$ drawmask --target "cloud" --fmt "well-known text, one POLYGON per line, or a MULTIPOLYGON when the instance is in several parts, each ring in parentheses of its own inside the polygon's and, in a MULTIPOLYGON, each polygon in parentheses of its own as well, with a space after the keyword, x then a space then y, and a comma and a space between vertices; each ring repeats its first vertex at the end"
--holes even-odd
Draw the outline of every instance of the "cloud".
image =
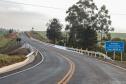
MULTIPOLYGON (((61 14, 57 12, 59 12, 58 10, 54 10, 42 8, 29 6, 25 5, 13 4, 9 2, 10 3, 8 3, 1 1, 0 2, 0 26, 3 27, 18 29, 23 30, 28 30, 32 28, 32 27, 36 27, 37 30, 46 30, 46 26, 45 25, 49 20, 50 19, 56 17, 57 19, 60 15, 61 18, 63 14, 59 15, 61 14)), ((14 3, 15 2, 17 1, 15 1, 13 0, 14 3)), ((12 0, 9 0, 11 1, 12 1, 12 0)))
POLYGON ((11 28, 23 30, 28 30, 32 28, 33 27, 35 27, 38 31, 40 29, 41 30, 45 30, 45 25, 49 19, 50 18, 45 15, 31 12, 24 12, 20 11, 22 12, 18 11, 7 11, 5 12, 0 12, 0 26, 3 27, 11 28))
POLYGON ((15 4, 8 3, 3 1, 5 0, 1 0, 0 3, 0 11, 19 11, 23 10, 22 6, 18 4, 19 5, 15 4))

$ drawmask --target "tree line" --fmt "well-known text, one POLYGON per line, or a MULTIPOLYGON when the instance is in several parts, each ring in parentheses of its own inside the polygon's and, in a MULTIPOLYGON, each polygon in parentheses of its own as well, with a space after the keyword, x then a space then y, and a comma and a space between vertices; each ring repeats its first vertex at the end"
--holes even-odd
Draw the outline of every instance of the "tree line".
POLYGON ((95 4, 93 0, 79 0, 78 2, 74 4, 71 7, 70 6, 66 12, 67 16, 66 16, 65 20, 67 24, 65 28, 65 33, 66 35, 64 36, 61 31, 63 26, 57 18, 55 18, 51 19, 47 25, 47 36, 50 41, 51 42, 55 44, 60 43, 66 43, 66 45, 70 47, 81 48, 85 49, 92 50, 96 48, 99 41, 98 40, 98 34, 100 34, 100 42, 102 42, 103 38, 103 34, 105 34, 107 38, 105 38, 103 39, 110 40, 110 36, 109 32, 114 30, 114 29, 111 25, 112 23, 111 18, 109 14, 109 12, 105 5, 103 5, 99 10, 98 8, 96 4, 95 4))

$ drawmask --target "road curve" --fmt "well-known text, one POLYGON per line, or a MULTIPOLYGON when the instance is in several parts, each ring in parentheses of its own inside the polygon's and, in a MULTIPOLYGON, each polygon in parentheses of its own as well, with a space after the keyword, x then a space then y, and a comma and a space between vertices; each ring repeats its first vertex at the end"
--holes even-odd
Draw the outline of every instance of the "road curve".
MULTIPOLYGON (((53 47, 54 46, 43 44, 45 43, 40 43, 36 41, 31 40, 24 34, 22 34, 22 39, 23 39, 30 44, 36 48, 42 53, 44 57, 44 61, 39 65, 35 67, 34 68, 17 74, 1 79, 0 80, 0 84, 126 84, 126 71, 123 70, 108 64, 102 62, 88 56, 77 53, 58 49, 53 47)), ((40 59, 38 59, 36 63, 42 59, 38 56, 40 59)), ((26 66, 25 69, 27 68, 26 66)), ((14 71, 13 73, 15 73, 14 71)), ((6 73, 5 75, 7 75, 6 73)), ((32 64, 31 65, 32 67, 32 64)))
POLYGON ((70 64, 70 68, 68 72, 63 78, 64 79, 62 79, 57 83, 60 84, 67 84, 70 80, 73 75, 75 70, 75 66, 74 62, 61 54, 58 54, 61 56, 66 59, 69 63, 70 64))

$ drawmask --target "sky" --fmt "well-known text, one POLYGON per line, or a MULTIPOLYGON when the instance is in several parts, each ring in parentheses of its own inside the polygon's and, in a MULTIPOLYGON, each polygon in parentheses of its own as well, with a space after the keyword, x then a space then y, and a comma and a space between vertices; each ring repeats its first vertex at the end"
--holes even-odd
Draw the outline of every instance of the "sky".
MULTIPOLYGON (((45 31, 47 27, 46 25, 49 20, 53 18, 58 18, 62 24, 65 24, 66 10, 71 6, 79 0, 0 0, 0 27, 11 28, 13 28, 17 30, 31 30, 33 26, 35 30, 38 30, 45 31), (21 3, 23 4, 18 4, 21 3)), ((110 15, 111 15, 112 25, 115 29, 114 33, 115 32, 119 32, 126 33, 126 26, 125 22, 126 18, 126 4, 125 6, 126 0, 94 0, 99 9, 104 3, 109 11, 110 15)))

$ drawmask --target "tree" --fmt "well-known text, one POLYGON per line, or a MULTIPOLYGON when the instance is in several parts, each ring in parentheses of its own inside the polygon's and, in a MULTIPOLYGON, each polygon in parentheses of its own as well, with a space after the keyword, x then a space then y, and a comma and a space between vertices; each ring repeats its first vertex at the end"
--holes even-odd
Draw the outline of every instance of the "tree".
POLYGON ((70 30, 69 35, 69 42, 70 46, 76 47, 80 47, 85 49, 89 48, 87 49, 92 49, 90 48, 95 46, 97 42, 97 38, 96 29, 97 29, 95 24, 97 17, 97 13, 95 12, 97 9, 97 7, 93 1, 94 0, 79 0, 78 2, 68 9, 67 13, 66 11, 67 15, 66 20, 69 24, 68 24, 66 29, 69 30, 70 30))
POLYGON ((32 33, 34 31, 34 27, 32 27, 32 33))
POLYGON ((9 29, 9 33, 13 33, 15 31, 13 29, 9 29))
POLYGON ((62 29, 62 25, 59 21, 58 19, 54 18, 53 19, 48 22, 50 23, 47 23, 47 34, 46 35, 49 40, 53 43, 55 44, 56 42, 62 39, 62 35, 61 31, 62 29))
POLYGON ((111 35, 112 34, 109 33, 105 34, 102 38, 103 41, 110 41, 111 39, 111 35))
POLYGON ((108 33, 107 36, 107 40, 111 40, 111 38, 112 38, 110 33, 108 33))
POLYGON ((89 27, 86 29, 84 29, 84 28, 79 31, 81 32, 78 32, 77 38, 78 38, 77 43, 78 45, 77 44, 78 48, 82 48, 90 50, 94 49, 96 47, 97 39, 97 34, 95 30, 94 30, 89 27))
POLYGON ((124 41, 120 38, 112 38, 112 41, 124 41))
POLYGON ((114 31, 114 28, 112 28, 111 23, 112 23, 111 20, 110 16, 107 9, 105 5, 103 5, 98 12, 98 15, 96 23, 98 30, 97 28, 98 33, 99 31, 101 35, 101 43, 102 41, 103 34, 106 34, 107 35, 109 31, 114 31))

